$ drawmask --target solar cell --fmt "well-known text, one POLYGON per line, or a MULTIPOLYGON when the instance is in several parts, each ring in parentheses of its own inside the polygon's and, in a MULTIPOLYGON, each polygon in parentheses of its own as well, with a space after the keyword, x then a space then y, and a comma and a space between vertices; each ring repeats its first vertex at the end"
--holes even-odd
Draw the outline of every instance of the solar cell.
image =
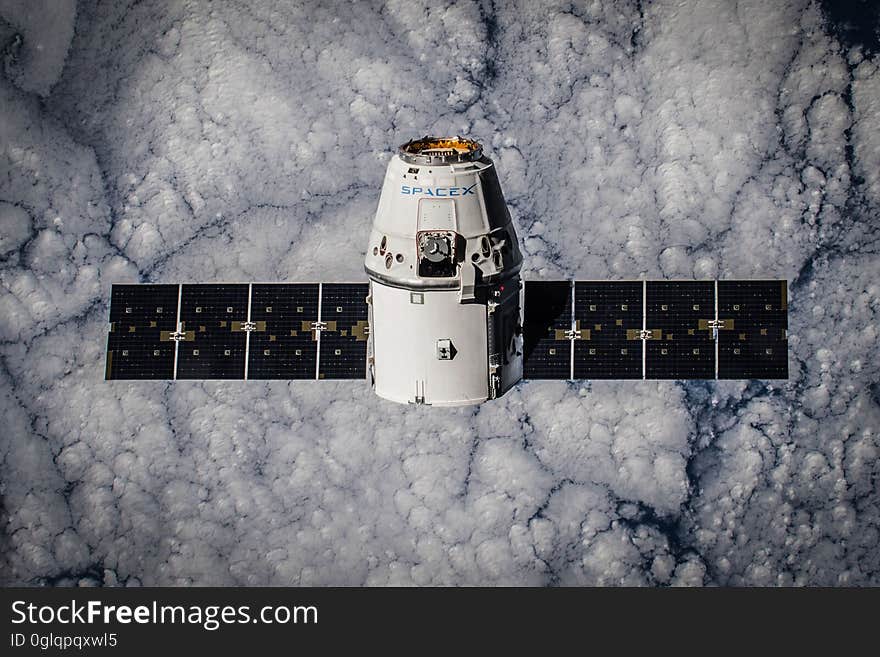
POLYGON ((291 284, 274 284, 253 284, 251 292, 251 311, 250 318, 253 329, 250 333, 248 372, 248 379, 316 379, 317 336, 314 326, 318 319, 318 283, 291 284))
POLYGON ((106 380, 131 379, 172 379, 174 375, 175 342, 168 337, 175 331, 179 289, 179 285, 150 284, 132 285, 112 285, 110 313, 110 329, 108 335, 105 375, 106 380))
POLYGON ((610 281, 575 281, 574 314, 578 338, 574 342, 574 379, 642 379, 642 343, 640 335, 643 321, 643 281, 614 282, 610 281))
POLYGON ((365 301, 370 288, 367 283, 322 283, 321 288, 321 305, 320 320, 323 327, 320 337, 319 379, 366 379, 367 342, 369 333, 368 322, 368 307, 365 301))
POLYGON ((648 281, 646 285, 646 317, 645 328, 653 334, 646 342, 645 377, 649 379, 711 379, 715 377, 715 344, 713 331, 707 323, 715 320, 715 304, 714 281, 648 281))
POLYGON ((572 314, 571 281, 526 281, 524 285, 523 360, 523 377, 529 379, 569 379, 571 375, 571 340, 568 334, 571 330, 572 314))
POLYGON ((248 284, 183 284, 182 288, 178 328, 184 337, 178 344, 176 379, 244 379, 246 332, 243 327, 248 315, 248 284))
POLYGON ((787 306, 787 280, 734 280, 730 281, 718 281, 718 314, 723 326, 718 332, 718 377, 722 379, 784 379, 788 377, 787 306))

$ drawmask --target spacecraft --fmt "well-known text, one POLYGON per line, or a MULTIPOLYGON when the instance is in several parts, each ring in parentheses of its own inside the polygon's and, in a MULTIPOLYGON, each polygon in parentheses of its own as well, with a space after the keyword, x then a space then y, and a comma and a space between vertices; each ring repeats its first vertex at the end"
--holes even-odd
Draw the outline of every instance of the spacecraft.
POLYGON ((462 138, 425 137, 402 144, 388 165, 365 256, 366 282, 122 284, 112 286, 106 365, 106 379, 359 379, 368 381, 379 396, 394 402, 443 406, 477 404, 499 397, 523 379, 595 380, 600 379, 787 379, 787 282, 783 280, 521 280, 522 254, 494 165, 478 141, 462 138))

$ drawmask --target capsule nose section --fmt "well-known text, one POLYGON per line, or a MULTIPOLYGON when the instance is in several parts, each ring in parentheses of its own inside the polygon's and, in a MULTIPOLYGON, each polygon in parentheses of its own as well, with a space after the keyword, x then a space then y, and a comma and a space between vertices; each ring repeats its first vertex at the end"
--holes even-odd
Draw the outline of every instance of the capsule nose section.
POLYGON ((481 159, 483 150, 482 145, 477 141, 459 136, 453 137, 426 136, 419 139, 412 140, 400 146, 398 152, 403 161, 412 164, 430 165, 435 164, 448 164, 474 161, 481 159))

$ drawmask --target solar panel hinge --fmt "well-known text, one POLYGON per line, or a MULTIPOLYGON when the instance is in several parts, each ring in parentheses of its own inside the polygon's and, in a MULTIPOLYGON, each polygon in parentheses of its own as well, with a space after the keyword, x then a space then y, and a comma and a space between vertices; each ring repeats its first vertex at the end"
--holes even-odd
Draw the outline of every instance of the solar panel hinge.
POLYGON ((564 332, 564 334, 566 339, 571 340, 576 340, 581 339, 581 330, 569 329, 564 332))
POLYGON ((252 321, 246 321, 241 323, 241 330, 247 332, 257 331, 257 326, 256 322, 252 321))
POLYGON ((322 321, 315 321, 310 323, 310 329, 316 331, 326 330, 328 326, 326 322, 322 321))
POLYGON ((708 320, 706 324, 708 329, 712 331, 712 339, 717 341, 718 337, 718 331, 725 328, 725 324, 724 320, 711 319, 713 320, 708 320))
POLYGON ((168 336, 169 340, 176 342, 182 341, 186 341, 186 331, 179 331, 171 332, 168 336))
POLYGON ((643 329, 639 331, 639 339, 644 340, 652 339, 653 337, 653 331, 651 330, 643 329))

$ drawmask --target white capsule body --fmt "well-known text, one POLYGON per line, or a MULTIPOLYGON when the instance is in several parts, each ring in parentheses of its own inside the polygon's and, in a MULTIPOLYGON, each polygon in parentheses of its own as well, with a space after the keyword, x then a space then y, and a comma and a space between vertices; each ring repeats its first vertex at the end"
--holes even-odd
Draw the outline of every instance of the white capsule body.
POLYGON ((438 162, 405 161, 406 154, 398 153, 389 162, 365 260, 365 268, 370 278, 370 364, 375 393, 395 402, 449 406, 479 403, 501 395, 522 377, 520 250, 492 162, 478 152, 472 161, 438 162))

